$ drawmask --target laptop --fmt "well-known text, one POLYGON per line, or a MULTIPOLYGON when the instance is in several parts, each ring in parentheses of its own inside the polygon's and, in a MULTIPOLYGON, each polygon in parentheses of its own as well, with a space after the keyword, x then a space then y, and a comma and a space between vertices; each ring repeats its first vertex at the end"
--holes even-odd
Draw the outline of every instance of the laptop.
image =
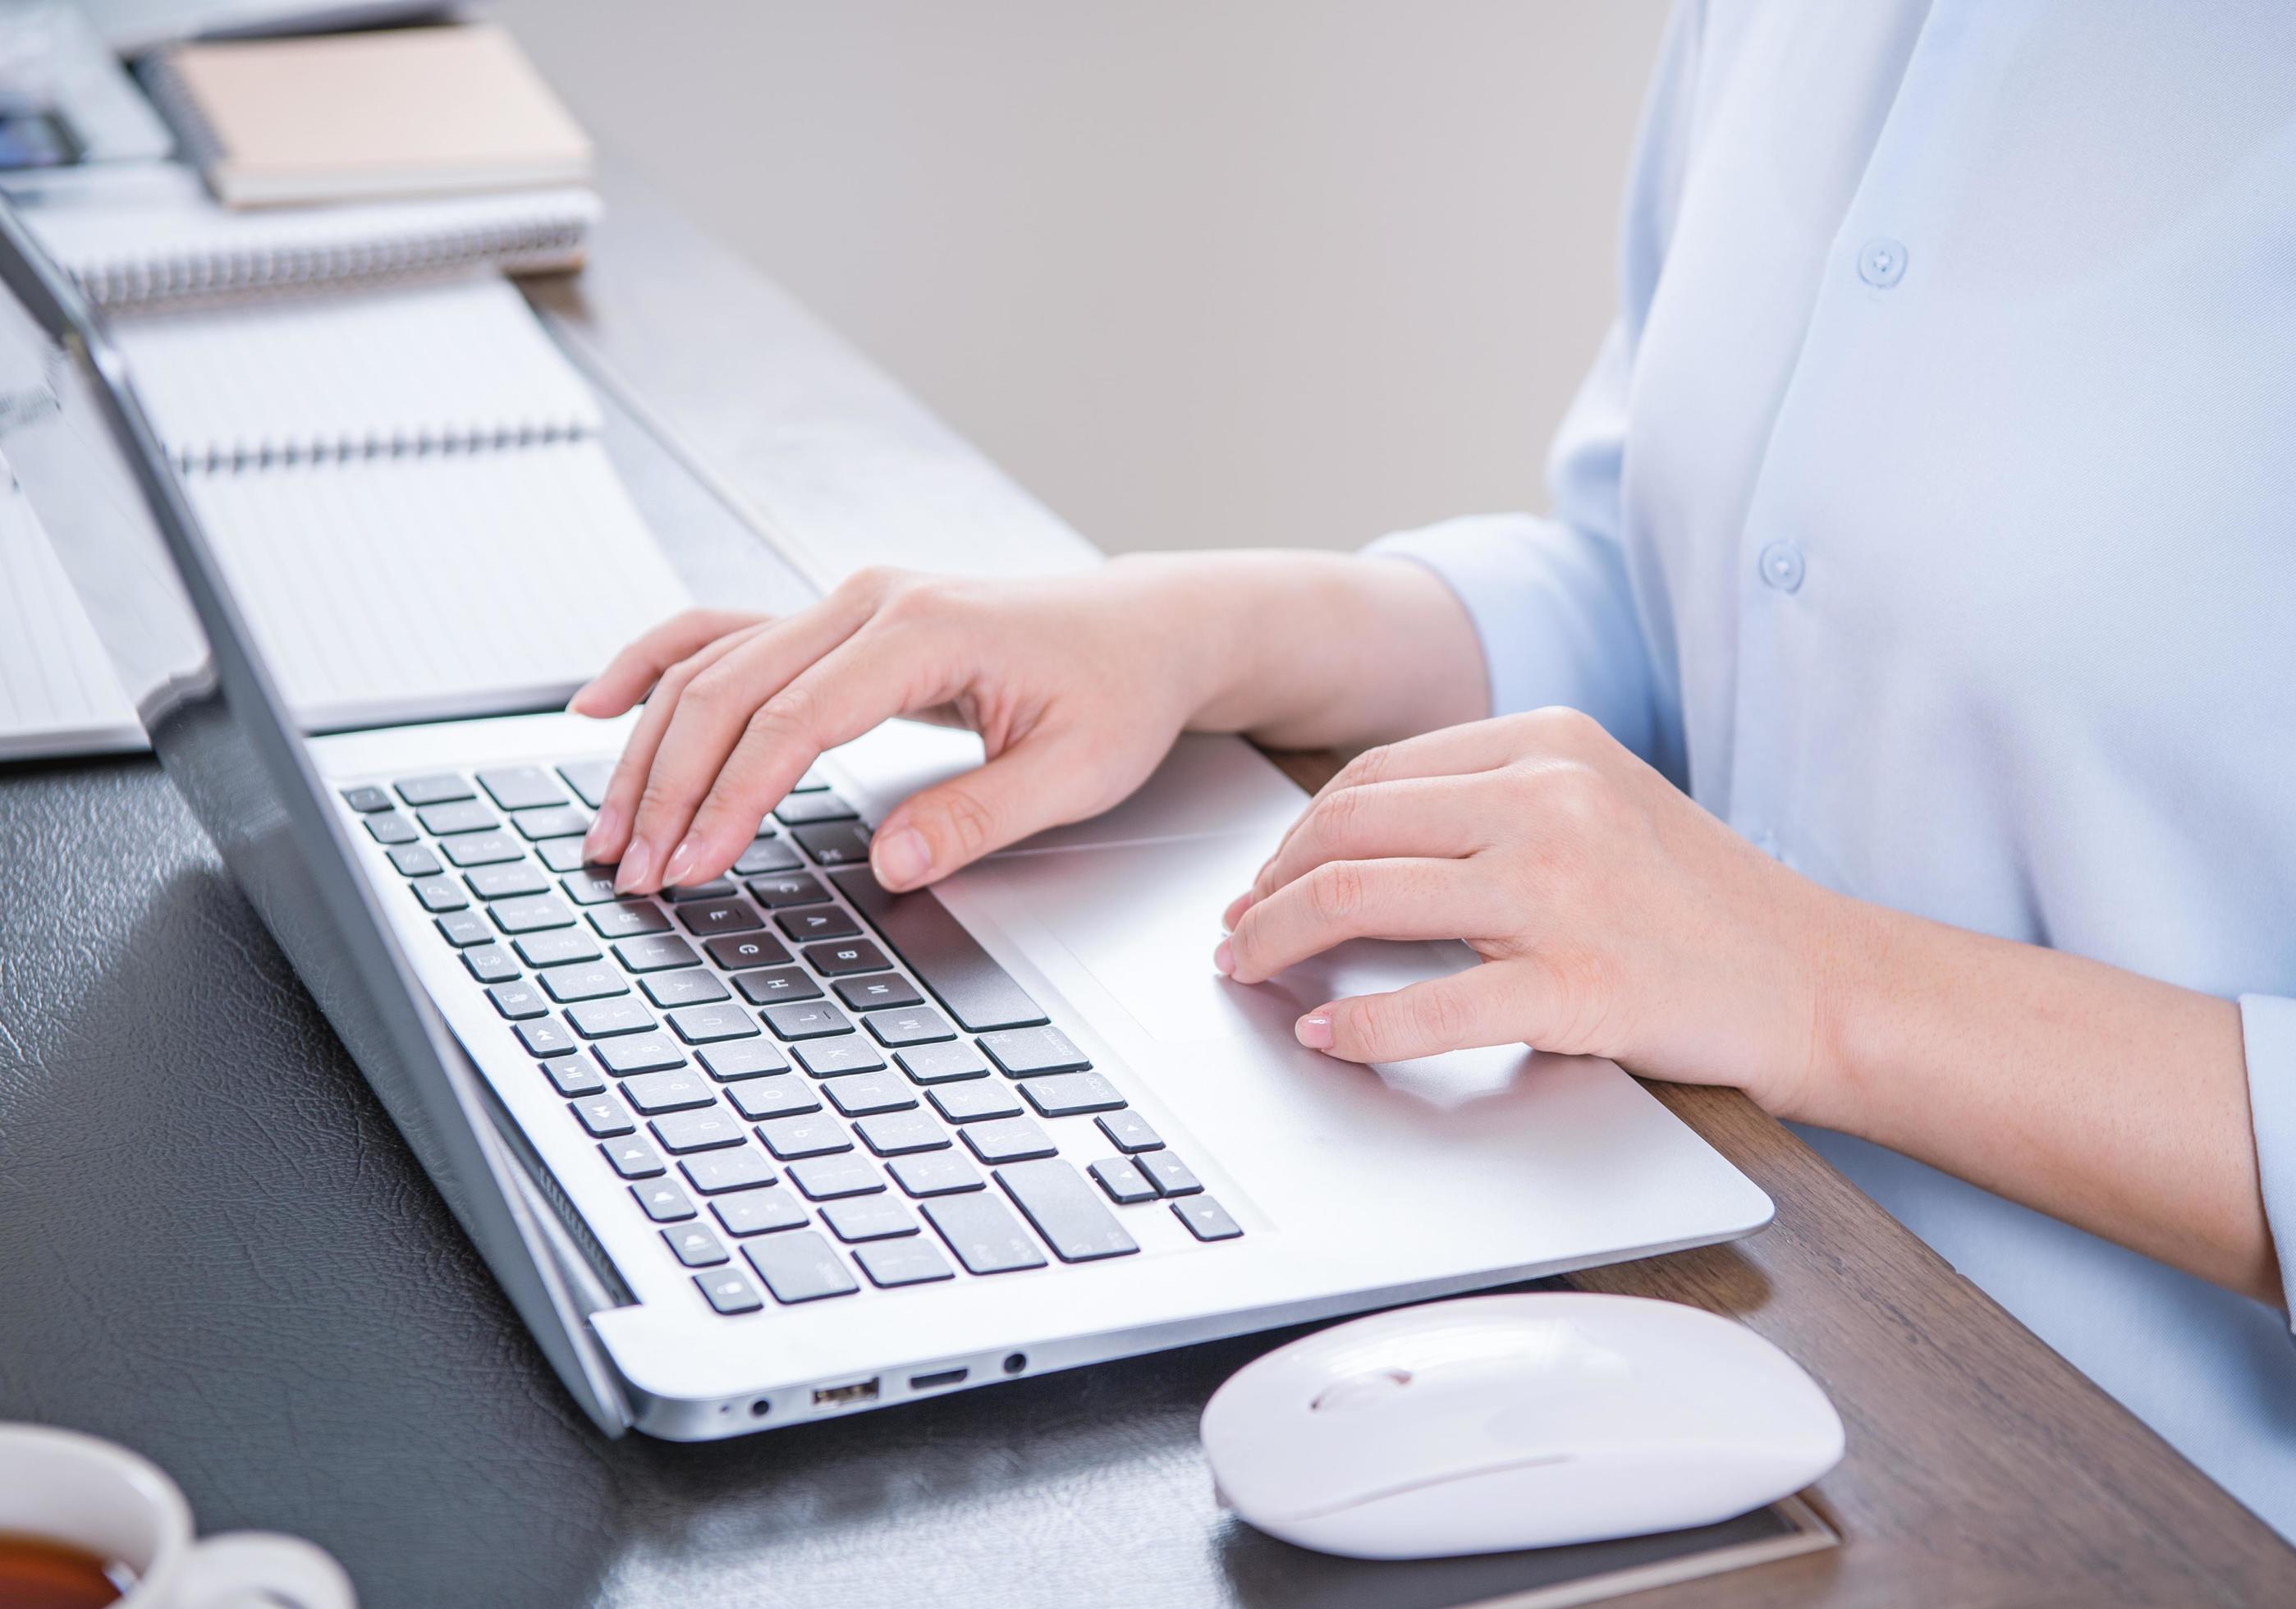
POLYGON ((1499 1048, 1361 1069, 1300 1048, 1290 1030, 1299 1011, 1341 993, 1390 989, 1472 964, 1462 945, 1354 943, 1255 989, 1210 966, 1218 914, 1302 805, 1298 790, 1240 740, 1188 737, 1135 797, 1097 819, 1041 835, 920 893, 888 895, 867 871, 870 825, 914 788, 980 760, 972 739, 899 721, 827 755, 767 814, 732 877, 660 898, 620 899, 578 847, 625 727, 554 713, 307 735, 297 729, 102 325, 5 204, 0 208, 0 453, 52 534, 164 766, 583 1409, 604 1430, 697 1441, 800 1423, 1226 1335, 1456 1293, 1743 1235, 1768 1221, 1769 1199, 1612 1063, 1499 1048))

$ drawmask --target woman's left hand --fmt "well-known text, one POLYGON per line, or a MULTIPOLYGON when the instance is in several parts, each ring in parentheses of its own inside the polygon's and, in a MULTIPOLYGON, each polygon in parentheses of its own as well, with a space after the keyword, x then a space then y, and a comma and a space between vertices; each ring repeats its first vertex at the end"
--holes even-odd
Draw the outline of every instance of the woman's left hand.
POLYGON ((1557 708, 1459 726, 1363 753, 1318 794, 1226 918, 1232 932, 1215 954, 1216 965, 1241 982, 1257 982, 1349 939, 1465 940, 1485 965, 1388 994, 1337 999, 1299 1020, 1300 1042, 1350 1062, 1397 1061, 1464 1047, 1521 1042, 1543 1050, 1609 1056, 1641 1073, 1678 1081, 1736 1085, 1782 1116, 1806 1109, 1828 1057, 1828 982, 1859 907, 1771 861, 1581 714, 1557 708))

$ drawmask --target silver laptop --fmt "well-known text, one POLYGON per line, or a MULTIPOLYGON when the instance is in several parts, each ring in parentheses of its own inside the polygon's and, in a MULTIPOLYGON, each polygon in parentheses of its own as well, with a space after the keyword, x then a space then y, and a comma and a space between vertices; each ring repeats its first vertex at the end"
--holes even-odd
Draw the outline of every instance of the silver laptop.
POLYGON ((822 757, 801 787, 767 816, 734 876, 663 899, 620 899, 578 847, 623 729, 553 713, 305 736, 298 731, 101 324, 0 204, 0 451, 55 540, 167 768, 576 1397, 603 1429, 700 1440, 819 1418, 1111 1358, 1736 1237, 1768 1221, 1770 1201, 1611 1063, 1498 1049, 1363 1070, 1300 1049, 1289 1031, 1299 1011, 1343 992, 1390 989, 1472 963, 1463 946, 1354 944, 1258 989, 1234 985, 1209 965, 1218 915, 1301 806, 1298 791, 1240 741, 1187 738, 1139 795, 1099 819, 1037 837, 923 893, 889 897, 867 873, 869 825, 916 785, 979 760, 969 739, 900 722, 822 757))

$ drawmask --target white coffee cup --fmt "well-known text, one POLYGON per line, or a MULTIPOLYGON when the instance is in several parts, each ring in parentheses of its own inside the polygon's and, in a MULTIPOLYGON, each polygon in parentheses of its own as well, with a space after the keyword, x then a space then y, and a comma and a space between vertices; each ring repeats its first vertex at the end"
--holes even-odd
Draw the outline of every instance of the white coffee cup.
POLYGON ((195 1540, 189 1504, 181 1490, 155 1465, 126 1449, 78 1433, 29 1424, 0 1424, 0 1531, 65 1544, 132 1570, 135 1583, 116 1602, 115 1609, 354 1609, 357 1597, 342 1568, 325 1551, 301 1539, 262 1532, 234 1532, 195 1540))

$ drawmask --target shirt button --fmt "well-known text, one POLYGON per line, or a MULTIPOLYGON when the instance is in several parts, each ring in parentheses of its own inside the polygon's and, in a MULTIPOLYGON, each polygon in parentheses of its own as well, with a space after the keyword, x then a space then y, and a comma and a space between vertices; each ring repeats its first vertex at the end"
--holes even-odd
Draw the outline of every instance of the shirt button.
POLYGON ((1804 578, 1805 562, 1801 550, 1792 541, 1777 541, 1767 546, 1759 555, 1759 566, 1763 580, 1773 588, 1790 593, 1798 589, 1804 578))
POLYGON ((1902 243, 1887 237, 1868 242, 1862 249, 1858 259, 1858 268, 1861 278, 1874 287, 1886 290, 1897 284, 1904 275, 1907 256, 1906 250, 1902 243))

